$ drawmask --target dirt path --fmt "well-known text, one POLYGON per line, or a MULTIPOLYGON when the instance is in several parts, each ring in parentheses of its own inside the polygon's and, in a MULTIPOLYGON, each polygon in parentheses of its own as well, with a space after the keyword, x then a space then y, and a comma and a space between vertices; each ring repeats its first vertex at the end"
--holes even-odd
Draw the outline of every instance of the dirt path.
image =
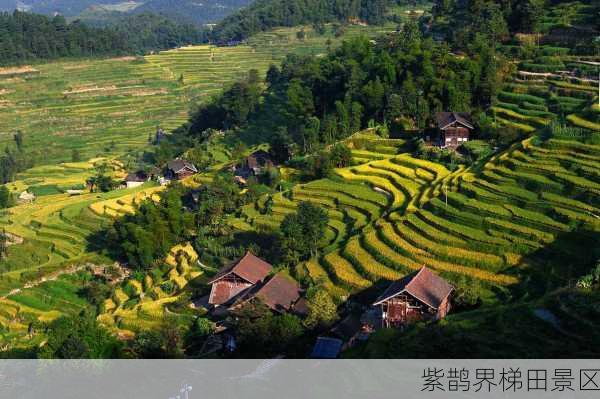
POLYGON ((7 295, 0 296, 0 300, 5 300, 14 295, 18 294, 24 290, 34 288, 46 282, 51 281, 55 281, 61 276, 65 274, 72 274, 76 273, 81 270, 85 269, 88 265, 84 266, 73 267, 59 271, 53 273, 47 276, 41 277, 42 278, 26 283, 22 288, 18 288, 11 290, 7 295))

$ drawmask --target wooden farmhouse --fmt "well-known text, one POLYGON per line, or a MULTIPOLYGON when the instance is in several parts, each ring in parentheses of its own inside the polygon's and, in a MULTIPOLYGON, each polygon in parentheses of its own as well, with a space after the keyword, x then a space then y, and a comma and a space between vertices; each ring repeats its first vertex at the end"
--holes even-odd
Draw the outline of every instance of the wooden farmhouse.
POLYGON ((436 123, 439 134, 437 145, 442 148, 456 148, 469 140, 471 132, 475 129, 470 119, 470 115, 467 113, 445 112, 440 112, 436 114, 436 123))
POLYGON ((410 274, 399 280, 392 283, 373 305, 380 307, 381 313, 382 327, 386 328, 395 327, 401 328, 405 325, 420 321, 431 321, 443 319, 450 310, 450 296, 454 289, 447 281, 435 274, 429 268, 424 267, 417 272, 410 274))
POLYGON ((276 164, 269 153, 263 150, 258 150, 246 157, 243 162, 241 168, 242 170, 246 170, 257 176, 265 172, 269 168, 276 166, 276 164))
POLYGON ((305 314, 307 310, 300 286, 291 278, 279 273, 272 275, 273 269, 272 265, 257 257, 248 251, 240 260, 224 268, 210 281, 211 291, 207 303, 215 308, 221 307, 230 310, 236 310, 249 303, 259 302, 265 305, 271 310, 278 313, 294 312, 300 314, 305 314))
POLYGON ((143 171, 136 171, 138 172, 132 173, 127 175, 125 179, 125 184, 126 188, 133 188, 138 187, 142 185, 150 180, 150 176, 146 173, 143 171))
POLYGON ((208 303, 214 306, 229 305, 242 293, 250 288, 262 283, 273 270, 272 265, 255 256, 251 252, 247 252, 241 259, 224 268, 208 283, 211 287, 208 303))
POLYGON ((176 159, 167 163, 167 169, 165 177, 170 180, 181 180, 198 173, 197 169, 192 163, 182 159, 176 159))

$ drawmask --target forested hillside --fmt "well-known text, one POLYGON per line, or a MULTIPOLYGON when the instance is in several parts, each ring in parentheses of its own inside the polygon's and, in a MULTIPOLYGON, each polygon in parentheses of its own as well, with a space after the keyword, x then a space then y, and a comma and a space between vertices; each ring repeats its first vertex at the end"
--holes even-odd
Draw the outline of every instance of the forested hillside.
POLYGON ((458 58, 448 53, 448 48, 429 39, 424 39, 415 23, 406 23, 401 34, 379 39, 379 44, 374 47, 366 37, 346 42, 337 50, 324 57, 299 57, 291 54, 283 63, 281 68, 272 67, 267 74, 268 89, 263 95, 264 101, 259 101, 249 82, 240 82, 215 102, 199 110, 192 118, 192 132, 197 135, 209 128, 226 129, 249 126, 244 134, 261 134, 260 139, 297 147, 300 153, 309 153, 321 145, 327 145, 343 139, 369 125, 386 122, 411 129, 428 127, 435 112, 449 109, 476 112, 491 104, 492 98, 499 89, 504 69, 508 67, 499 53, 482 41, 473 46, 470 58, 458 58))
POLYGON ((600 32, 600 2, 592 0, 586 0, 577 2, 560 0, 531 0, 503 1, 475 0, 467 1, 445 0, 436 2, 433 8, 431 20, 426 22, 436 37, 445 39, 457 48, 463 48, 479 34, 494 43, 515 39, 514 34, 529 34, 544 35, 537 38, 537 44, 545 44, 551 42, 564 45, 588 54, 594 54, 594 39, 600 32))
POLYGON ((213 0, 200 2, 191 0, 149 0, 134 9, 130 13, 136 14, 149 12, 162 14, 174 19, 192 22, 198 24, 215 23, 242 7, 248 6, 254 0, 213 0))
POLYGON ((213 32, 214 41, 221 42, 236 41, 245 39, 255 33, 279 26, 295 26, 305 24, 321 24, 327 22, 346 22, 350 19, 359 19, 371 24, 380 24, 384 21, 386 12, 392 4, 398 3, 396 0, 340 0, 335 2, 324 0, 258 0, 250 6, 231 15, 216 26, 213 32))
POLYGON ((163 17, 146 14, 122 19, 110 27, 100 28, 90 27, 78 21, 69 24, 63 16, 50 17, 16 11, 12 13, 0 13, 0 65, 8 65, 41 60, 70 57, 90 57, 142 53, 149 50, 159 50, 199 42, 203 39, 203 33, 193 26, 177 24, 163 17))

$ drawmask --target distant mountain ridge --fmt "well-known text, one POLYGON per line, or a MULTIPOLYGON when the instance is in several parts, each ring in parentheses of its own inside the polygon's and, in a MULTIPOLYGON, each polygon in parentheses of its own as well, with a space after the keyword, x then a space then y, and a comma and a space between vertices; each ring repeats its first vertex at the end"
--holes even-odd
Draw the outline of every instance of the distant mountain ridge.
POLYGON ((48 15, 60 14, 68 18, 78 18, 96 20, 102 20, 130 14, 137 14, 149 12, 165 15, 173 19, 200 24, 204 24, 219 21, 237 10, 250 4, 253 0, 205 0, 201 1, 195 0, 0 0, 0 11, 13 11, 14 9, 48 15))

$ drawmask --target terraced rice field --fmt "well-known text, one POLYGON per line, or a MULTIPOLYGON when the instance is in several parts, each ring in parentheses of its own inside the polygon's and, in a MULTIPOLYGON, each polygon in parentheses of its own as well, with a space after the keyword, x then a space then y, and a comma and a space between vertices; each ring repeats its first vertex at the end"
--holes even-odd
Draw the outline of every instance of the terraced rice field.
POLYGON ((279 62, 288 52, 307 53, 324 53, 327 48, 326 40, 331 39, 331 47, 339 44, 343 38, 361 34, 376 35, 380 30, 394 27, 369 27, 353 26, 341 37, 337 38, 331 33, 323 36, 313 35, 311 27, 306 27, 308 36, 303 42, 296 38, 296 29, 282 29, 258 35, 245 46, 228 47, 198 46, 181 48, 143 57, 124 57, 115 59, 66 61, 28 66, 23 68, 0 71, 0 144, 12 141, 13 132, 19 130, 26 135, 25 146, 39 164, 52 164, 69 161, 73 150, 78 150, 84 159, 96 157, 121 155, 148 145, 148 137, 160 126, 168 131, 185 124, 190 107, 209 98, 252 69, 258 69, 262 76, 270 64, 279 62))
POLYGON ((275 61, 270 55, 247 46, 220 48, 209 46, 198 46, 163 52, 143 58, 129 57, 109 60, 71 61, 36 65, 19 73, 0 76, 0 130, 5 135, 0 138, 0 142, 12 141, 12 132, 19 130, 26 134, 25 147, 37 155, 38 163, 49 164, 68 161, 73 150, 78 150, 84 159, 100 156, 117 155, 146 146, 150 135, 160 126, 167 130, 175 129, 186 121, 189 107, 208 98, 252 68, 265 72, 269 64, 275 61))
MULTIPOLYGON (((348 182, 359 181, 386 191, 390 200, 382 217, 343 241, 341 245, 305 265, 305 271, 337 296, 359 291, 381 280, 392 280, 426 265, 455 282, 465 277, 477 281, 489 290, 490 298, 510 287, 515 288, 526 282, 530 290, 543 290, 554 281, 576 278, 586 270, 579 270, 588 262, 586 246, 597 245, 600 224, 600 147, 573 142, 554 140, 543 143, 528 139, 487 163, 481 172, 475 174, 460 170, 451 174, 439 165, 431 165, 404 155, 336 171, 348 182)), ((306 185, 302 189, 304 199, 317 198, 306 185)))
POLYGON ((347 26, 341 36, 336 36, 334 32, 332 24, 325 24, 325 33, 321 35, 314 31, 313 26, 285 27, 277 28, 270 31, 258 34, 249 39, 248 44, 259 51, 263 51, 269 54, 275 59, 281 59, 291 51, 296 54, 303 55, 317 55, 324 54, 328 48, 337 46, 344 40, 359 36, 376 37, 382 34, 393 32, 396 30, 397 25, 393 23, 389 23, 383 26, 371 26, 351 25, 347 26), (305 34, 305 39, 298 39, 297 34, 300 30, 304 30, 305 34))
POLYGON ((19 292, 15 292, 9 297, 0 297, 0 348, 4 349, 39 344, 43 338, 40 334, 34 337, 26 337, 31 328, 37 329, 41 322, 48 322, 62 315, 74 315, 90 307, 87 301, 77 294, 84 285, 86 280, 90 277, 89 273, 83 271, 79 272, 71 271, 70 273, 52 277, 40 284, 26 288, 19 292))
POLYGON ((199 270, 195 263, 199 257, 189 243, 188 244, 175 246, 167 256, 165 261, 171 268, 163 279, 159 280, 147 274, 142 281, 132 279, 128 280, 115 290, 111 298, 107 299, 103 306, 102 313, 98 316, 98 320, 121 336, 133 336, 137 331, 155 328, 169 318, 170 322, 189 321, 194 317, 187 315, 179 315, 169 310, 168 306, 178 301, 189 284, 194 284, 194 280, 202 276, 203 272, 199 270), (173 286, 174 292, 165 292, 166 286, 173 286))
MULTIPOLYGON (((578 57, 562 55, 549 55, 530 60, 520 61, 517 66, 518 69, 498 95, 498 99, 491 110, 496 120, 500 125, 512 127, 526 133, 530 133, 549 124, 552 119, 563 118, 569 125, 594 131, 600 131, 600 116, 597 105, 598 81, 597 68, 592 63, 600 61, 597 57, 578 57)), ((548 48, 550 54, 556 52, 561 53, 560 48, 548 48)))
POLYGON ((92 193, 84 189, 80 195, 70 195, 66 190, 76 186, 81 189, 87 178, 96 173, 96 165, 105 164, 113 168, 112 174, 116 178, 124 176, 124 172, 119 162, 105 159, 96 159, 91 162, 69 163, 52 166, 36 167, 22 174, 20 179, 8 185, 9 189, 19 192, 37 187, 55 187, 57 192, 52 191, 47 195, 38 196, 34 203, 24 203, 3 211, 0 217, 0 228, 10 234, 23 240, 22 244, 8 246, 8 257, 2 263, 0 273, 0 294, 4 294, 28 282, 71 265, 96 258, 88 247, 88 237, 108 223, 111 208, 107 206, 105 212, 95 212, 96 203, 115 205, 114 213, 123 211, 116 206, 126 207, 132 199, 137 199, 149 192, 157 189, 144 186, 133 189, 117 190, 107 193, 92 193))
MULTIPOLYGON (((271 229, 277 229, 286 215, 295 211, 299 202, 306 201, 317 203, 326 209, 330 219, 324 240, 325 246, 335 246, 373 221, 381 216, 388 205, 390 200, 386 194, 374 191, 368 184, 348 184, 341 180, 331 179, 325 179, 298 186, 290 192, 274 195, 272 210, 270 214, 265 213, 265 203, 268 199, 264 196, 254 203, 243 207, 243 217, 241 222, 249 228, 253 226, 271 229)), ((239 225, 239 220, 232 222, 239 225)))
POLYGON ((164 188, 164 186, 148 187, 152 184, 147 184, 144 190, 138 190, 132 194, 124 195, 120 197, 108 200, 95 202, 89 208, 96 214, 100 216, 119 217, 127 214, 131 214, 135 212, 135 207, 144 201, 150 199, 157 201, 160 199, 159 194, 164 188))

